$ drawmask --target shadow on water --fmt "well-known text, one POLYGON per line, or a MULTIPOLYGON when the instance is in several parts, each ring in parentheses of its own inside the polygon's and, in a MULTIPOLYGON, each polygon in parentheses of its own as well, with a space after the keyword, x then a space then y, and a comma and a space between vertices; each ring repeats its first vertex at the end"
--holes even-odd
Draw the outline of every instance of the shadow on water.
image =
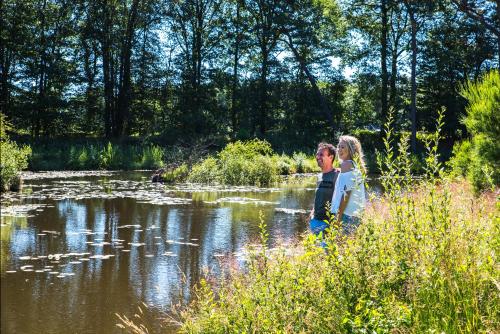
POLYGON ((218 256, 230 254, 239 257, 245 244, 258 238, 259 211, 263 211, 270 234, 270 243, 291 241, 306 230, 306 217, 313 201, 316 176, 305 177, 275 188, 239 187, 214 187, 184 184, 166 186, 149 183, 149 172, 122 173, 95 172, 72 174, 64 173, 30 174, 20 195, 12 193, 2 195, 1 242, 1 333, 67 333, 107 333, 120 332, 115 313, 133 315, 142 301, 158 316, 169 310, 172 303, 189 300, 191 289, 206 268, 218 273, 218 256))

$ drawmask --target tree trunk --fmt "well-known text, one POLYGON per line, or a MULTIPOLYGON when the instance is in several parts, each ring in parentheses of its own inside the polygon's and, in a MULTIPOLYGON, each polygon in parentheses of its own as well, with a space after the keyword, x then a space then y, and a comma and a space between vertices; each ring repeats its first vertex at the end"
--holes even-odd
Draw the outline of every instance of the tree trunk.
POLYGON ((102 64, 103 70, 104 96, 104 129, 106 138, 110 138, 112 135, 114 126, 113 122, 114 106, 114 77, 112 68, 113 64, 110 38, 112 27, 111 17, 107 1, 104 0, 102 10, 103 8, 103 29, 101 37, 102 64))
POLYGON ((266 124, 267 102, 267 82, 268 60, 269 54, 266 46, 261 46, 262 63, 260 79, 260 93, 259 100, 260 98, 259 109, 259 119, 258 117, 259 134, 263 137, 267 129, 266 128, 266 124))
POLYGON ((416 80, 417 49, 417 25, 413 8, 411 8, 411 3, 408 6, 411 28, 411 48, 412 52, 411 61, 411 103, 410 107, 411 123, 411 151, 416 154, 416 133, 417 129, 416 108, 416 95, 417 91, 416 80))
POLYGON ((237 119, 237 114, 236 105, 238 82, 238 77, 239 55, 239 51, 241 39, 240 24, 240 3, 241 2, 237 1, 235 29, 236 29, 236 34, 234 54, 233 63, 233 74, 231 98, 231 122, 233 138, 234 138, 237 132, 237 126, 238 128, 237 119))
POLYGON ((194 43, 193 72, 194 77, 193 94, 193 99, 195 119, 199 119, 195 123, 195 130, 198 134, 203 130, 204 122, 201 111, 202 99, 201 85, 202 79, 202 65, 203 31, 204 13, 202 4, 196 0, 196 24, 193 32, 195 35, 194 43))
POLYGON ((396 111, 396 103, 397 89, 396 85, 397 77, 397 61, 398 55, 397 50, 397 46, 393 46, 393 49, 391 53, 391 70, 390 85, 389 104, 391 108, 395 111, 396 111))
POLYGON ((125 37, 122 45, 121 58, 120 85, 119 89, 117 113, 115 133, 114 132, 115 137, 119 137, 125 135, 126 129, 128 125, 129 117, 129 112, 131 96, 131 59, 133 42, 138 11, 139 0, 134 0, 131 6, 128 19, 125 37))
POLYGON ((387 59, 387 38, 388 24, 388 20, 387 16, 388 12, 387 0, 381 0, 381 64, 381 77, 382 81, 381 94, 381 113, 382 123, 386 122, 388 111, 388 102, 387 98, 388 84, 387 59))
POLYGON ((1 73, 1 79, 0 84, 1 82, 0 103, 0 112, 4 114, 4 115, 8 115, 9 104, 10 96, 9 82, 10 70, 10 63, 11 61, 8 55, 8 51, 3 44, 0 46, 1 68, 2 72, 1 73))
MULTIPOLYGON (((9 56, 9 51, 5 44, 6 41, 2 38, 0 45, 0 64, 1 68, 0 89, 0 112, 7 116, 8 112, 8 108, 10 95, 9 82, 11 59, 9 56)), ((0 0, 0 26, 4 29, 6 29, 2 27, 5 27, 3 11, 4 11, 3 4, 3 0, 0 0)))
POLYGON ((305 60, 300 54, 293 43, 291 36, 287 33, 285 33, 288 39, 286 43, 289 47, 294 55, 295 58, 299 64, 302 72, 305 74, 308 80, 311 85, 316 96, 320 103, 321 109, 325 117, 329 122, 332 129, 332 137, 335 135, 336 125, 333 118, 333 114, 329 106, 327 101, 321 92, 317 84, 316 80, 308 68, 305 60))
POLYGON ((46 0, 44 0, 43 3, 42 8, 40 11, 41 17, 40 30, 40 62, 39 66, 38 89, 37 104, 34 109, 34 116, 32 120, 32 136, 37 138, 40 134, 41 124, 41 118, 45 111, 46 97, 46 81, 47 83, 46 74, 46 66, 47 58, 46 52, 45 21, 46 0))

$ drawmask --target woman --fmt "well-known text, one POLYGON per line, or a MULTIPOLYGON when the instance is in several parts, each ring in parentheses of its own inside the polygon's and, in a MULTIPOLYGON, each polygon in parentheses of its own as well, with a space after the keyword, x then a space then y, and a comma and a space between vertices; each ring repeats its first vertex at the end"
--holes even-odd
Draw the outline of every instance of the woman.
POLYGON ((366 173, 364 158, 360 142, 357 138, 350 136, 340 136, 337 148, 337 155, 340 161, 341 171, 336 180, 332 202, 331 211, 334 215, 337 221, 342 222, 342 230, 345 235, 353 233, 360 223, 360 217, 364 210, 366 202, 364 180, 366 173))

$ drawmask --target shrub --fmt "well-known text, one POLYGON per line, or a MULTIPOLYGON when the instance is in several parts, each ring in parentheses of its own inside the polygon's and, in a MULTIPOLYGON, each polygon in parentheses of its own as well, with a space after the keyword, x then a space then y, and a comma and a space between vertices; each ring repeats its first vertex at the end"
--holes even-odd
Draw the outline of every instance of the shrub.
POLYGON ((19 172, 28 167, 28 159, 31 154, 31 147, 24 145, 19 147, 13 140, 12 142, 6 132, 12 128, 4 115, 0 113, 0 191, 8 190, 18 177, 19 172))
POLYGON ((466 176, 472 161, 471 157, 472 151, 472 144, 470 140, 465 140, 455 144, 453 148, 452 154, 453 158, 447 164, 452 168, 451 173, 454 175, 466 176))
POLYGON ((163 167, 164 163, 163 161, 164 155, 164 151, 161 147, 154 145, 145 147, 142 151, 141 168, 154 169, 158 168, 163 167))
POLYGON ((453 151, 453 156, 449 163, 452 168, 455 175, 459 174, 464 175, 471 181, 477 191, 485 188, 489 186, 498 186, 500 183, 500 143, 498 139, 500 138, 500 74, 497 70, 493 70, 486 75, 478 82, 468 82, 462 89, 462 94, 468 101, 467 114, 463 121, 468 131, 473 136, 471 140, 456 144, 457 146, 453 151), (466 158, 466 153, 470 158, 466 158))
POLYGON ((320 170, 315 159, 315 157, 309 157, 305 154, 301 152, 302 153, 293 153, 292 158, 292 159, 294 163, 294 167, 293 168, 295 169, 297 173, 309 173, 316 172, 320 171, 320 170))
POLYGON ((265 141, 255 139, 250 141, 244 142, 239 141, 227 144, 225 148, 217 154, 216 158, 210 157, 199 163, 194 165, 188 177, 189 182, 214 183, 237 185, 242 185, 247 184, 265 186, 277 181, 278 174, 279 170, 277 164, 278 158, 274 153, 269 143, 265 141))
POLYGON ((284 154, 283 154, 279 156, 278 155, 274 156, 276 167, 277 165, 278 173, 281 175, 287 175, 297 173, 297 169, 296 164, 295 164, 293 159, 288 156, 284 154))
POLYGON ((188 165, 186 164, 182 164, 182 165, 176 168, 174 168, 163 173, 162 174, 162 180, 165 182, 179 182, 184 181, 187 177, 189 173, 188 165))
POLYGON ((209 157, 199 163, 194 165, 191 170, 187 178, 189 182, 199 183, 203 183, 212 184, 218 182, 220 169, 218 167, 218 162, 216 158, 212 157, 209 157))
POLYGON ((377 131, 365 129, 357 129, 352 132, 352 135, 359 139, 362 146, 364 152, 375 152, 376 150, 380 151, 382 149, 381 140, 381 131, 377 131))
POLYGON ((108 142, 106 146, 101 151, 99 155, 99 167, 103 169, 113 169, 118 167, 119 165, 119 155, 117 147, 115 146, 110 142, 108 142))

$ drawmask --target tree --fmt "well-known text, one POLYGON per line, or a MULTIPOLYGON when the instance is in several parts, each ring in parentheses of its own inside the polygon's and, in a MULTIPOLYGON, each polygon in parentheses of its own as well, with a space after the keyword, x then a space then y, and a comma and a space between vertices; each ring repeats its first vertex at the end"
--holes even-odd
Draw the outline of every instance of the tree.
POLYGON ((320 105, 325 119, 328 120, 332 135, 338 126, 335 122, 332 111, 325 97, 319 88, 315 77, 309 68, 310 64, 319 62, 333 55, 334 53, 335 44, 344 32, 344 25, 341 19, 340 9, 335 2, 316 2, 315 1, 297 1, 283 7, 283 17, 280 21, 280 28, 282 35, 281 41, 283 41, 292 53, 298 64, 300 69, 306 76, 320 105))
POLYGON ((380 79, 379 106, 380 114, 379 124, 384 124, 388 113, 388 92, 389 76, 387 67, 388 57, 388 39, 389 23, 388 19, 390 4, 390 0, 372 0, 368 1, 348 0, 344 10, 348 22, 351 22, 350 28, 352 40, 349 42, 358 49, 354 57, 354 61, 359 66, 361 61, 365 61, 367 69, 370 72, 375 70, 379 71, 380 79), (360 41, 361 37, 368 41, 364 45, 360 41), (380 66, 374 65, 376 60, 380 66))
POLYGON ((256 45, 259 51, 259 68, 260 74, 258 114, 257 121, 259 129, 259 133, 262 137, 267 129, 268 97, 268 78, 270 67, 270 62, 271 54, 277 43, 281 33, 279 24, 280 10, 280 1, 274 0, 250 0, 246 2, 246 8, 253 18, 251 31, 252 31, 256 41, 256 45))
POLYGON ((495 35, 497 39, 498 65, 500 69, 500 0, 450 0, 456 5, 458 9, 466 14, 470 18, 478 22, 486 28, 490 32, 495 35))
POLYGON ((180 0, 171 2, 168 12, 170 22, 170 28, 179 50, 179 63, 182 73, 183 97, 181 101, 188 111, 189 116, 194 124, 194 133, 200 133, 205 127, 205 121, 202 112, 203 105, 205 101, 205 94, 203 84, 205 77, 204 71, 207 67, 207 62, 210 57, 215 54, 217 48, 220 44, 223 34, 224 16, 222 0, 180 0))
POLYGON ((467 80, 475 80, 483 73, 491 69, 494 64, 496 41, 481 24, 461 13, 450 3, 444 5, 434 12, 433 19, 428 21, 425 30, 425 38, 420 41, 420 59, 425 60, 418 63, 419 72, 418 99, 419 108, 418 115, 419 125, 427 128, 432 127, 432 122, 427 121, 433 119, 437 110, 444 106, 446 108, 444 133, 449 138, 462 138, 466 133, 466 129, 459 121, 464 115, 466 102, 459 92, 460 85, 467 80))

